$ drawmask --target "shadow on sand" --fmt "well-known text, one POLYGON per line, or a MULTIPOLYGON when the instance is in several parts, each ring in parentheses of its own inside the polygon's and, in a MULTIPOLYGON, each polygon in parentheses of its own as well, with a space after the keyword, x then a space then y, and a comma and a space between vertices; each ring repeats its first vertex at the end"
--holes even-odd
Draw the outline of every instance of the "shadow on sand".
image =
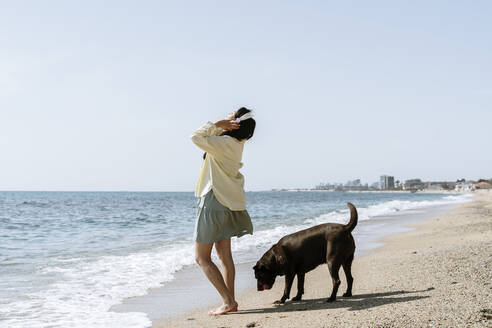
POLYGON ((276 313, 285 312, 306 311, 326 309, 346 308, 350 311, 354 311, 368 309, 387 304, 413 301, 428 298, 431 296, 427 296, 407 295, 412 294, 426 292, 433 290, 432 287, 425 290, 413 291, 396 291, 381 293, 364 294, 354 295, 348 298, 340 297, 334 302, 330 303, 326 302, 327 298, 310 299, 291 302, 287 302, 283 305, 274 305, 274 307, 269 307, 239 311, 231 314, 231 315, 235 315, 257 313, 276 313))

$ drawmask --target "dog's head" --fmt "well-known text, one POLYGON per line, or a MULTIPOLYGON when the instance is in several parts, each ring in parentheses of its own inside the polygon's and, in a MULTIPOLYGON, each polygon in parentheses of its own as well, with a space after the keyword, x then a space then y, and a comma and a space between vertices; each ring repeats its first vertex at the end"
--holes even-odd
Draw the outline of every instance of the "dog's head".
POLYGON ((271 289, 273 286, 277 275, 283 275, 283 259, 282 255, 278 254, 275 250, 276 244, 271 249, 266 252, 256 264, 253 268, 255 272, 255 277, 257 280, 257 290, 260 291, 271 289))
POLYGON ((259 262, 253 267, 253 268, 255 272, 255 277, 257 280, 257 290, 260 291, 270 289, 273 287, 277 274, 269 268, 267 266, 263 265, 259 262))

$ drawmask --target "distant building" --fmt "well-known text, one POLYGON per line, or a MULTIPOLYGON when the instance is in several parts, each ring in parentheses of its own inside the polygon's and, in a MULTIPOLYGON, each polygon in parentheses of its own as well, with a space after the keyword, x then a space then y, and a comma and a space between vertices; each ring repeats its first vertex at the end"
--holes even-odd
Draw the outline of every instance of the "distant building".
POLYGON ((425 185, 425 183, 420 180, 422 179, 408 179, 410 180, 406 180, 403 184, 403 189, 406 190, 420 190, 424 189, 425 185))
POLYGON ((320 183, 320 184, 314 187, 313 189, 316 190, 333 190, 335 189, 335 185, 328 183, 320 183))
POLYGON ((383 175, 381 176, 380 177, 380 189, 385 190, 395 189, 394 181, 394 177, 393 176, 383 175))
POLYGON ((361 180, 359 179, 354 179, 356 180, 351 180, 346 182, 345 186, 350 187, 358 187, 362 186, 361 184, 361 180))
POLYGON ((426 182, 425 185, 425 189, 428 190, 451 190, 455 189, 456 182, 446 181, 434 181, 432 182, 426 182))
POLYGON ((477 183, 476 182, 475 187, 478 189, 492 189, 492 184, 488 182, 484 181, 481 181, 477 183))
POLYGON ((473 183, 469 182, 458 182, 455 187, 455 190, 458 191, 471 191, 475 190, 475 186, 473 183))
POLYGON ((380 189, 380 185, 379 182, 376 182, 372 183, 370 187, 372 188, 370 189, 380 189))
POLYGON ((445 188, 442 188, 441 184, 435 184, 429 183, 427 184, 426 185, 425 190, 434 191, 442 190, 445 188))

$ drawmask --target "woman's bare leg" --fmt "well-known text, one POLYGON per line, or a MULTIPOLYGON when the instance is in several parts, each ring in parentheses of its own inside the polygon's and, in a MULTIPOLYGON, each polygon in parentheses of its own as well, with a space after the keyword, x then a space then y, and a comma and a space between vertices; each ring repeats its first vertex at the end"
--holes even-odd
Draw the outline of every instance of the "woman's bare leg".
POLYGON ((200 243, 196 242, 195 253, 195 257, 196 261, 200 266, 203 271, 209 280, 214 286, 219 293, 223 300, 223 306, 217 309, 227 310, 228 308, 232 308, 236 303, 228 288, 225 283, 223 278, 219 270, 216 266, 211 259, 211 253, 213 245, 212 243, 200 243))
POLYGON ((222 264, 222 275, 226 285, 233 299, 235 298, 235 267, 232 255, 231 248, 231 242, 230 237, 229 239, 223 240, 215 243, 215 247, 219 258, 222 264))

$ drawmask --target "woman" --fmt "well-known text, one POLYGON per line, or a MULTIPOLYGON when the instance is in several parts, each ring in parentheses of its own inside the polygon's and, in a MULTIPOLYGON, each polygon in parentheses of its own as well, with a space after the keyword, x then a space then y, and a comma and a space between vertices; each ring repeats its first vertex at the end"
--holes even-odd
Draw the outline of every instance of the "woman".
POLYGON ((234 288, 235 268, 231 252, 231 236, 241 237, 246 234, 252 234, 253 228, 250 217, 246 209, 246 199, 244 189, 244 176, 238 171, 242 166, 241 162, 244 143, 254 135, 255 122, 249 109, 243 107, 223 119, 214 123, 209 122, 194 132, 191 138, 194 143, 205 152, 200 174, 196 188, 195 195, 200 197, 196 221, 195 234, 196 247, 195 251, 196 261, 219 293, 223 300, 223 304, 219 307, 212 310, 208 313, 215 316, 237 311, 238 304, 235 300, 234 288), (219 258, 222 264, 222 274, 211 259, 211 254, 214 243, 219 258))

